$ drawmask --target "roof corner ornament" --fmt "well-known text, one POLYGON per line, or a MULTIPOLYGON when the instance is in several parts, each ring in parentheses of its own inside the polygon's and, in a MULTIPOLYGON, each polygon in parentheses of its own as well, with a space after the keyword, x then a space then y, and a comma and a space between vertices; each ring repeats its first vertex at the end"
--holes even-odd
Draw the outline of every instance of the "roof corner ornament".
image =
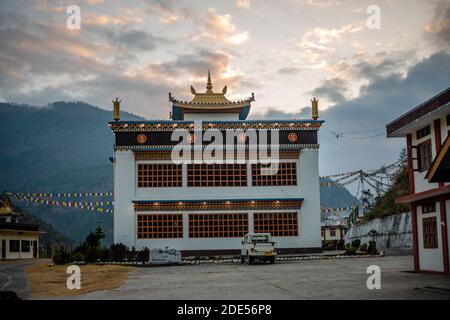
POLYGON ((170 102, 174 102, 175 100, 172 95, 170 91, 168 94, 169 100, 170 102))
POLYGON ((113 104, 113 109, 114 119, 115 121, 119 121, 120 119, 120 106, 121 100, 117 99, 119 98, 117 96, 115 100, 112 100, 113 104))
POLYGON ((222 90, 222 94, 223 92, 224 96, 227 92, 227 86, 226 84, 222 90))
POLYGON ((316 120, 319 118, 318 109, 318 104, 319 100, 318 100, 314 97, 312 101, 311 99, 312 105, 312 117, 315 121, 316 120))
POLYGON ((252 93, 251 101, 255 101, 255 95, 256 94, 252 93))
POLYGON ((191 85, 190 89, 192 94, 195 95, 196 95, 196 91, 194 87, 191 85))

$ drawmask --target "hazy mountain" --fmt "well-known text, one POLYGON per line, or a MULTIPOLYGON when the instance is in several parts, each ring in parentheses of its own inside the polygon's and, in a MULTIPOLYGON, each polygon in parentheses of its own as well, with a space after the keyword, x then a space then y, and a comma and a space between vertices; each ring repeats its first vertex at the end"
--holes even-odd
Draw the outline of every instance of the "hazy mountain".
MULTIPOLYGON (((107 124, 112 118, 112 112, 95 107, 82 102, 56 102, 44 107, 38 107, 0 103, 0 190, 15 192, 76 192, 113 191, 113 168, 109 159, 113 151, 114 137, 107 124)), ((100 224, 105 229, 109 240, 111 242, 112 226, 112 217, 108 214, 78 209, 56 207, 18 202, 23 208, 34 216, 46 221, 75 241, 82 241, 88 232, 100 224)), ((134 115, 122 111, 122 118, 130 120, 143 119, 134 115)), ((93 201, 101 199, 92 198, 79 201, 93 201)))
MULTIPOLYGON (((113 168, 109 159, 113 152, 114 137, 107 124, 112 118, 112 112, 81 102, 56 102, 44 107, 38 107, 5 103, 0 103, 0 190, 15 192, 80 192, 113 191, 113 168)), ((18 202, 16 203, 34 216, 49 223, 56 229, 77 242, 84 240, 85 236, 98 225, 104 227, 107 237, 105 243, 110 243, 112 238, 112 215, 71 208, 63 208, 18 202)), ((322 205, 328 207, 338 207, 347 206, 357 201, 345 188, 333 187, 321 189, 322 205)), ((142 118, 122 111, 122 119, 137 120, 142 118)), ((92 201, 84 198, 79 201, 92 201)))

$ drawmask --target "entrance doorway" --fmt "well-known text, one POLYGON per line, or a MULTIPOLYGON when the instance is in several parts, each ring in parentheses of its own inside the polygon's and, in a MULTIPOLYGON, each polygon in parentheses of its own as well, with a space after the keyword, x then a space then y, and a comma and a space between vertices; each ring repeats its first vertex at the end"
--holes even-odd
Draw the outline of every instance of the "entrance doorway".
POLYGON ((38 256, 38 246, 37 241, 33 241, 33 258, 37 258, 38 256))
POLYGON ((6 259, 6 240, 4 239, 2 239, 2 245, 1 254, 1 258, 2 260, 6 259))

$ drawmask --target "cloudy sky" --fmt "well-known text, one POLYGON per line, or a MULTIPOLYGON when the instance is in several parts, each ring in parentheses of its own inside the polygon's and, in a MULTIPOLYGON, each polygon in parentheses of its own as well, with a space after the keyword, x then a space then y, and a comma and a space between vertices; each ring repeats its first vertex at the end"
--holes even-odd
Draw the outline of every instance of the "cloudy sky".
POLYGON ((321 118, 327 121, 320 133, 321 147, 320 169, 322 175, 349 170, 374 168, 395 161, 404 142, 400 139, 385 139, 385 124, 412 107, 450 86, 450 3, 445 0, 352 0, 234 0, 220 1, 130 0, 124 1, 82 0, 58 1, 2 0, 0 12, 0 100, 38 105, 60 100, 80 100, 111 110, 111 99, 119 95, 126 110, 151 119, 168 118, 169 106, 167 95, 170 90, 176 98, 190 100, 190 84, 200 90, 204 89, 207 70, 211 70, 215 90, 220 91, 223 85, 228 85, 228 97, 236 99, 246 97, 254 91, 256 98, 250 118, 300 118, 309 116, 310 99, 315 95, 320 101, 321 118), (81 10, 81 30, 67 29, 68 6, 76 4, 81 10), (366 13, 371 5, 380 9, 381 24, 379 29, 368 29, 367 22, 373 12, 366 13), (343 133, 338 140, 331 132, 343 133))

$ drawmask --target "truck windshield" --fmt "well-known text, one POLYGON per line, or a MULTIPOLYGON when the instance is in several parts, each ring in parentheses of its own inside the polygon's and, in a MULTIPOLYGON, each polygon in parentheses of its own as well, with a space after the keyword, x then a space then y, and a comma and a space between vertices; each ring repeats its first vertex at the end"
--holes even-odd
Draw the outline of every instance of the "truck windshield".
POLYGON ((252 236, 251 239, 252 242, 269 242, 269 237, 267 236, 252 236))

